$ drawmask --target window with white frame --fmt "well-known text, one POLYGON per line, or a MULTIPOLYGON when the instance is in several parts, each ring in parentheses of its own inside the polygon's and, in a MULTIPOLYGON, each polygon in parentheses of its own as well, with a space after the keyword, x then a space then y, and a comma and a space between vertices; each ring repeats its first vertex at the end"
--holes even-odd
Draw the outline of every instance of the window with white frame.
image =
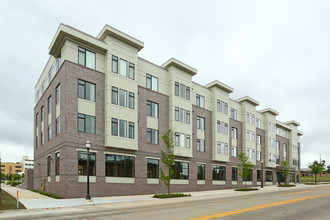
POLYGON ((96 56, 95 52, 93 52, 81 47, 79 47, 78 50, 78 63, 87 67, 94 69, 96 68, 96 56))
POLYGON ((196 119, 197 121, 197 129, 205 130, 205 118, 199 116, 198 115, 196 119))
POLYGON ((158 118, 158 103, 157 103, 150 101, 147 100, 147 116, 149 116, 153 117, 158 118))
POLYGON ((231 109, 231 118, 235 120, 237 120, 237 110, 232 108, 231 109))
POLYGON ((256 127, 260 129, 261 129, 261 120, 257 118, 256 119, 256 127))
POLYGON ((247 134, 247 140, 250 141, 254 142, 255 140, 255 133, 251 131, 248 130, 246 134, 247 134))
POLYGON ((221 154, 225 154, 228 155, 228 145, 227 143, 219 142, 218 140, 217 145, 217 153, 221 154))
POLYGON ((237 139, 237 128, 232 127, 231 130, 231 137, 235 139, 237 139))
POLYGON ((205 97, 201 95, 197 94, 196 95, 196 105, 202 108, 205 108, 205 97))
POLYGON ((261 159, 261 152, 259 151, 257 151, 257 160, 260 161, 261 159))
POLYGON ((236 146, 232 146, 231 149, 231 156, 233 157, 237 157, 237 147, 236 146))
POLYGON ((149 74, 146 74, 146 86, 147 88, 152 90, 154 91, 158 91, 158 78, 149 74))
POLYGON ((201 139, 197 139, 197 151, 201 152, 205 152, 205 140, 201 139))
POLYGON ((228 123, 223 122, 218 120, 217 123, 217 131, 221 133, 228 134, 228 123))
POLYGON ((228 103, 225 102, 218 99, 217 102, 217 111, 220 112, 227 114, 228 114, 228 103))
POLYGON ((257 142, 257 145, 261 145, 261 136, 259 135, 257 135, 257 140, 256 138, 257 142))

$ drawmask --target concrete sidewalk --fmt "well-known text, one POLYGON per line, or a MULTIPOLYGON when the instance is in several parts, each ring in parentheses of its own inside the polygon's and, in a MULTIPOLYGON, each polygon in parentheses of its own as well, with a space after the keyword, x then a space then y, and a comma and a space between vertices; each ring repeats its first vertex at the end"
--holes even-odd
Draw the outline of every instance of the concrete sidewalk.
MULTIPOLYGON (((86 201, 85 198, 65 199, 53 199, 31 191, 15 187, 5 185, 5 186, 0 187, 4 190, 16 198, 17 192, 19 190, 19 201, 28 209, 52 209, 68 207, 91 206, 103 204, 124 203, 144 201, 160 200, 151 197, 154 195, 140 195, 124 196, 102 197, 93 197, 91 202, 86 201)), ((246 192, 234 191, 234 189, 230 189, 214 190, 206 191, 184 192, 187 194, 191 194, 191 197, 208 197, 212 196, 223 197, 223 198, 228 197, 265 193, 275 192, 282 192, 293 188, 291 187, 286 188, 284 187, 280 188, 275 185, 265 186, 264 188, 260 188, 260 190, 246 192)), ((303 189, 312 186, 301 184, 297 184, 295 189, 303 189)))

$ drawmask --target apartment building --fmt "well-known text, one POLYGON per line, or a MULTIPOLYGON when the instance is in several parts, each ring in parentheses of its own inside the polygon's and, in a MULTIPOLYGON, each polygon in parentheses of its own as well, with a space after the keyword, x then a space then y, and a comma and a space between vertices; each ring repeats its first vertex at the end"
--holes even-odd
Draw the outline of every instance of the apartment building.
POLYGON ((18 162, 15 163, 11 162, 2 162, 1 165, 1 173, 4 173, 5 175, 10 174, 19 174, 24 173, 24 165, 18 162))
POLYGON ((257 110, 259 102, 248 96, 233 101, 230 96, 234 89, 216 80, 204 86, 192 81, 193 76, 197 74, 197 70, 176 59, 172 58, 160 66, 139 57, 139 51, 144 48, 144 43, 108 25, 95 37, 67 25, 61 23, 49 47, 50 57, 35 87, 34 130, 34 188, 41 190, 41 181, 45 183, 45 191, 59 195, 65 198, 84 197, 86 193, 87 157, 85 143, 88 139, 92 145, 90 152, 90 184, 91 196, 99 196, 164 193, 167 189, 160 179, 161 153, 166 147, 161 138, 170 127, 175 133, 175 151, 174 176, 171 182, 171 191, 176 192, 222 189, 242 186, 242 180, 238 174, 238 154, 245 152, 255 166, 246 180, 248 185, 257 186, 263 181, 266 185, 273 185, 278 180, 283 180, 281 161, 287 160, 291 167, 290 182, 299 182, 300 162, 300 144, 299 137, 304 134, 298 130, 300 124, 295 121, 281 122, 276 119, 278 112, 270 108, 257 110), (261 160, 264 164, 264 169, 261 168, 261 160))

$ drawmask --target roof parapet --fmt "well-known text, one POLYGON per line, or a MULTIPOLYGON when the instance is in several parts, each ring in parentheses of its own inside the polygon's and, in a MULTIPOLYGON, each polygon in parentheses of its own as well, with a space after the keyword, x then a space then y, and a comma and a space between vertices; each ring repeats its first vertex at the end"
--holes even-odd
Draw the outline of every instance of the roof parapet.
POLYGON ((300 126, 300 123, 294 120, 290 120, 292 121, 285 122, 284 124, 288 125, 292 124, 296 126, 300 126))
POLYGON ((141 41, 129 35, 114 28, 108 25, 105 25, 104 27, 98 35, 97 38, 101 40, 103 40, 105 39, 107 35, 109 35, 115 38, 132 46, 138 49, 139 52, 144 46, 144 43, 141 41))
POLYGON ((292 128, 282 122, 281 122, 277 120, 276 121, 276 125, 278 125, 283 128, 290 130, 292 130, 292 128))
POLYGON ((248 96, 243 97, 242 98, 235 100, 238 102, 244 102, 244 101, 248 102, 253 105, 256 106, 258 106, 260 103, 254 99, 248 96))
POLYGON ((280 113, 275 110, 271 108, 267 108, 259 111, 261 113, 267 113, 267 112, 273 115, 278 116, 279 114, 280 113))
POLYGON ((170 59, 162 65, 161 66, 162 68, 167 69, 171 66, 177 67, 178 68, 192 75, 193 76, 197 74, 197 70, 194 68, 176 59, 172 57, 171 59, 170 59))
POLYGON ((216 80, 204 86, 207 88, 209 88, 216 87, 229 93, 231 93, 235 90, 234 89, 225 84, 220 82, 217 80, 216 80))

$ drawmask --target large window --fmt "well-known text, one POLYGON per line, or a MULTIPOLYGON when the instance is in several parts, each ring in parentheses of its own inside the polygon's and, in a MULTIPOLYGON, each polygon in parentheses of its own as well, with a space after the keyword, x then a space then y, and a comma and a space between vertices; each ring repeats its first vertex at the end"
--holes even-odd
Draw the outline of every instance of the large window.
POLYGON ((203 164, 197 163, 197 180, 205 180, 205 164, 203 164))
POLYGON ((117 73, 118 73, 118 57, 116 56, 112 56, 112 72, 117 73))
POLYGON ((212 168, 212 179, 214 180, 218 180, 225 181, 226 179, 226 167, 224 166, 213 165, 212 168))
POLYGON ((55 96, 56 100, 56 105, 60 103, 60 84, 58 84, 55 91, 56 96, 55 94, 56 98, 55 96))
POLYGON ((238 178, 238 174, 237 176, 238 172, 238 168, 236 167, 232 167, 232 181, 237 181, 238 178))
POLYGON ((261 170, 257 170, 257 181, 260 182, 261 182, 261 170))
POLYGON ((91 134, 95 134, 95 117, 93 116, 82 114, 78 113, 78 131, 83 132, 89 133, 91 134))
POLYGON ((154 76, 147 74, 146 77, 146 86, 147 88, 152 90, 154 91, 158 91, 158 78, 154 76))
POLYGON ((147 143, 158 144, 158 130, 152 129, 151 128, 147 128, 147 143))
POLYGON ((86 81, 80 80, 78 80, 78 97, 84 99, 90 100, 91 101, 95 101, 95 84, 86 81))
MULTIPOLYGON (((87 152, 83 151, 78 151, 78 175, 87 175, 87 152)), ((89 153, 89 175, 92 176, 96 176, 96 153, 90 152, 89 153)))
POLYGON ((56 152, 58 153, 55 153, 55 175, 60 175, 60 152, 56 152))
POLYGON ((147 178, 159 178, 159 161, 160 160, 156 159, 147 158, 147 178))
POLYGON ((198 94, 196 94, 196 105, 200 107, 205 108, 205 97, 198 94))
POLYGON ((119 98, 119 102, 120 106, 127 107, 127 91, 122 89, 120 89, 119 98))
POLYGON ((205 130, 205 118, 198 116, 197 117, 197 129, 205 130))
POLYGON ((266 178, 266 182, 272 182, 273 180, 273 172, 271 171, 267 171, 265 172, 266 176, 265 180, 266 178))
POLYGON ((118 102, 118 88, 113 86, 112 87, 112 104, 116 104, 117 106, 118 102))
POLYGON ((51 156, 48 156, 47 159, 47 176, 50 176, 51 174, 51 156))
POLYGON ((244 181, 253 181, 252 170, 253 169, 250 169, 247 177, 242 180, 244 181))
POLYGON ((96 63, 96 57, 95 53, 81 47, 79 47, 78 52, 78 63, 85 66, 90 68, 95 69, 96 63))
POLYGON ((181 162, 175 161, 172 167, 174 171, 173 179, 189 179, 189 163, 185 162, 181 162))
POLYGON ((153 102, 149 101, 147 101, 147 116, 149 116, 153 117, 158 118, 158 103, 153 102))
POLYGON ((117 177, 134 177, 135 175, 135 158, 131 156, 117 155, 106 155, 106 176, 117 177))

